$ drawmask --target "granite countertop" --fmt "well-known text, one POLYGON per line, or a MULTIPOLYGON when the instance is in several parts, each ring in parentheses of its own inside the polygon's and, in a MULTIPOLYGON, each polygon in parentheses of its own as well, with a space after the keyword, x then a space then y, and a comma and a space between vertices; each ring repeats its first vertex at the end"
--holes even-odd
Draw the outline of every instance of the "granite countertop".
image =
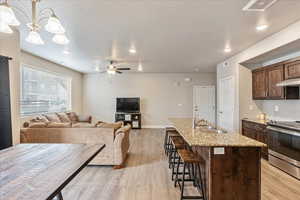
POLYGON ((169 118, 170 121, 174 127, 179 133, 186 141, 189 145, 193 146, 214 147, 235 147, 233 146, 240 147, 265 147, 266 145, 262 143, 244 136, 240 134, 236 133, 217 133, 214 131, 204 127, 200 128, 193 129, 193 118, 169 118))
POLYGON ((270 121, 269 120, 265 120, 250 118, 252 119, 246 118, 241 119, 244 121, 247 121, 259 124, 266 125, 268 125, 266 124, 270 121))

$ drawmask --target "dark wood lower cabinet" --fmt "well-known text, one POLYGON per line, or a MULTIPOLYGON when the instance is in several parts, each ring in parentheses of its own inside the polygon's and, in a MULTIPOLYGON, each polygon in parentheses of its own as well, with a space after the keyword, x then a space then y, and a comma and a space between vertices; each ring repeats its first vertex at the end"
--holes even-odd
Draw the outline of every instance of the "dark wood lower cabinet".
POLYGON ((261 200, 261 164, 260 160, 261 156, 261 148, 257 147, 224 147, 224 154, 214 154, 214 147, 205 147, 195 146, 191 148, 201 159, 201 168, 203 181, 207 200, 261 200))
MULTIPOLYGON (((242 134, 245 136, 250 138, 261 142, 265 144, 268 144, 268 138, 266 128, 267 125, 266 124, 256 123, 251 121, 243 120, 242 121, 242 134)), ((262 150, 261 154, 264 159, 268 160, 268 148, 266 147, 264 148, 262 148, 262 150)))

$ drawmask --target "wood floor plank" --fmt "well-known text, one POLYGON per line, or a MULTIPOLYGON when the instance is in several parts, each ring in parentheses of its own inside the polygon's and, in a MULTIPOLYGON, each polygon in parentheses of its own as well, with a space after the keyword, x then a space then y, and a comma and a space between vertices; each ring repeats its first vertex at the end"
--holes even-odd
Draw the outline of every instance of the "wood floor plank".
MULTIPOLYGON (((65 200, 155 200, 159 199, 164 200, 174 200, 179 199, 180 195, 179 188, 174 188, 173 183, 170 178, 170 171, 168 168, 167 161, 162 148, 164 137, 164 133, 162 129, 143 129, 132 131, 131 140, 130 154, 127 161, 126 168, 119 170, 114 170, 110 167, 99 167, 95 166, 84 169, 65 189, 63 193, 65 200)), ((262 200, 300 200, 300 181, 292 177, 272 166, 263 160, 262 163, 262 200)))

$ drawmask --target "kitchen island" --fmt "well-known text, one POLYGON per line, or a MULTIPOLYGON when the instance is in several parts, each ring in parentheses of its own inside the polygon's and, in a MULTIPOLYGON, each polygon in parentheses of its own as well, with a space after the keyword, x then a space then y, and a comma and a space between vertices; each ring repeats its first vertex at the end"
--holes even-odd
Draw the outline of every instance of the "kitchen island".
POLYGON ((236 133, 217 133, 216 129, 211 129, 206 126, 199 128, 193 128, 193 118, 170 118, 169 120, 190 147, 199 157, 202 161, 201 166, 202 173, 203 173, 206 197, 207 200, 261 200, 261 148, 267 145, 236 133))

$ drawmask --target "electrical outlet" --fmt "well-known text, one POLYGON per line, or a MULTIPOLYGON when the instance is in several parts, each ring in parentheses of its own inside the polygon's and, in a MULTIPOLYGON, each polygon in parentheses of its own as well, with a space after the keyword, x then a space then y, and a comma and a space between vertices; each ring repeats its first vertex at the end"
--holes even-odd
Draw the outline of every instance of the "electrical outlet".
POLYGON ((251 111, 254 109, 253 105, 250 105, 249 108, 250 112, 251 111))
POLYGON ((274 111, 277 112, 279 112, 279 106, 277 105, 274 106, 274 111))
POLYGON ((214 154, 216 155, 220 155, 225 154, 225 149, 222 147, 218 147, 214 148, 214 154))

